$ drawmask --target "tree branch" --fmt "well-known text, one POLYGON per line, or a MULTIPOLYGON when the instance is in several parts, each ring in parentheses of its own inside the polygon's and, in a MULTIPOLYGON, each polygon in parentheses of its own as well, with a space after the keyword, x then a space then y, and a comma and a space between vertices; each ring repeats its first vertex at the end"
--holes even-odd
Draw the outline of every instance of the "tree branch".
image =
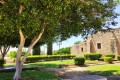
POLYGON ((19 14, 21 14, 23 9, 22 5, 20 4, 19 10, 19 14))
POLYGON ((0 0, 0 3, 2 4, 6 3, 2 0, 0 0))

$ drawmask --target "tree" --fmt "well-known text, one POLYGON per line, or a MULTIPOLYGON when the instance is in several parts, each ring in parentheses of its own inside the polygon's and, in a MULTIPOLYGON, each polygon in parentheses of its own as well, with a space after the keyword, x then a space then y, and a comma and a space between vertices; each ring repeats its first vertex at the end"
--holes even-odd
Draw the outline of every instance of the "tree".
MULTIPOLYGON (((105 26, 104 25, 107 17, 107 21, 109 17, 110 20, 116 16, 113 13, 114 5, 110 3, 103 3, 99 1, 95 0, 90 0, 92 1, 86 0, 87 1, 81 0, 54 0, 56 1, 50 0, 4 0, 6 1, 1 0, 0 3, 0 21, 3 23, 0 23, 1 24, 0 27, 6 28, 10 27, 12 31, 17 33, 15 34, 20 36, 20 41, 17 53, 16 62, 16 71, 14 76, 14 80, 18 80, 21 79, 21 73, 23 65, 26 59, 26 58, 35 44, 41 39, 42 35, 47 34, 47 33, 50 35, 54 33, 57 37, 57 33, 56 28, 59 28, 61 31, 60 35, 64 38, 69 37, 74 35, 76 36, 80 34, 82 34, 86 35, 90 33, 94 32, 103 28, 104 27, 109 28, 105 26), (22 48, 24 47, 25 41, 28 39, 32 40, 31 41, 30 45, 29 45, 25 55, 24 56, 21 61, 21 56, 22 48)), ((7 31, 9 30, 4 29, 7 31)), ((50 36, 45 36, 48 37, 50 36)))
POLYGON ((32 51, 33 55, 40 55, 41 51, 40 45, 41 44, 37 43, 38 44, 33 47, 33 53, 32 51))
POLYGON ((5 55, 6 55, 10 48, 10 46, 15 46, 17 44, 15 43, 13 38, 16 38, 16 43, 18 39, 18 36, 14 35, 15 33, 16 32, 11 32, 11 30, 6 31, 8 30, 7 29, 11 29, 10 28, 1 28, 0 31, 0 36, 1 34, 0 39, 0 51, 2 60, 4 60, 5 55), (5 29, 6 29, 7 30, 3 30, 5 29))
POLYGON ((50 40, 47 44, 47 55, 52 55, 52 50, 53 46, 52 48, 52 42, 50 40))
POLYGON ((77 41, 73 44, 80 44, 81 42, 82 41, 77 41))

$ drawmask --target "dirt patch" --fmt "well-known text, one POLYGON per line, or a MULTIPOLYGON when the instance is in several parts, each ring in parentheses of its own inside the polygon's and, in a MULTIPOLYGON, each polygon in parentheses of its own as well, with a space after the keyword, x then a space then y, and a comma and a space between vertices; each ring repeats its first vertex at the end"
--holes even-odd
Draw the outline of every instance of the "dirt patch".
MULTIPOLYGON (((56 74, 60 77, 61 77, 62 80, 82 80, 82 79, 82 78, 91 76, 91 74, 88 74, 85 65, 83 68, 83 66, 69 65, 60 65, 60 67, 58 68, 47 68, 43 69, 51 72, 54 72, 56 74)), ((104 80, 120 80, 120 77, 113 76, 111 77, 107 76, 109 77, 103 77, 107 79, 104 80)), ((88 79, 83 79, 84 80, 90 80, 88 79)), ((102 80, 104 79, 99 79, 102 80)))

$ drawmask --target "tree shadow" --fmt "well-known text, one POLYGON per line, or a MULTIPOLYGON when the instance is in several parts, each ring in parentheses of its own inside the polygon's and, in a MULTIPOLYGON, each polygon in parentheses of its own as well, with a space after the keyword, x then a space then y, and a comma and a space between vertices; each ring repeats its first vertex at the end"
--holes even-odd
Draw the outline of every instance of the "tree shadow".
POLYGON ((116 75, 120 76, 120 74, 116 74, 118 73, 118 70, 111 70, 107 71, 86 71, 90 74, 96 75, 107 76, 118 76, 116 75))

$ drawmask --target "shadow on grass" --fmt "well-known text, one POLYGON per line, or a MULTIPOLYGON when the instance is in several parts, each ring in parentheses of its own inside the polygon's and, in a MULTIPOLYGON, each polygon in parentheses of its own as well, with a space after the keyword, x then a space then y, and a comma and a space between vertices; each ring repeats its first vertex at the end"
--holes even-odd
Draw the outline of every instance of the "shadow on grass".
POLYGON ((107 76, 118 76, 116 75, 120 76, 120 72, 119 72, 116 70, 110 70, 108 71, 86 71, 90 74, 96 75, 107 76))
MULTIPOLYGON (((21 72, 23 80, 60 80, 60 78, 53 73, 46 71, 32 70, 25 70, 27 71, 22 71, 22 74, 21 72)), ((13 76, 14 76, 14 72, 7 72, 9 73, 0 72, 0 80, 12 80, 13 76), (7 76, 7 77, 6 78, 6 76, 7 76)))

